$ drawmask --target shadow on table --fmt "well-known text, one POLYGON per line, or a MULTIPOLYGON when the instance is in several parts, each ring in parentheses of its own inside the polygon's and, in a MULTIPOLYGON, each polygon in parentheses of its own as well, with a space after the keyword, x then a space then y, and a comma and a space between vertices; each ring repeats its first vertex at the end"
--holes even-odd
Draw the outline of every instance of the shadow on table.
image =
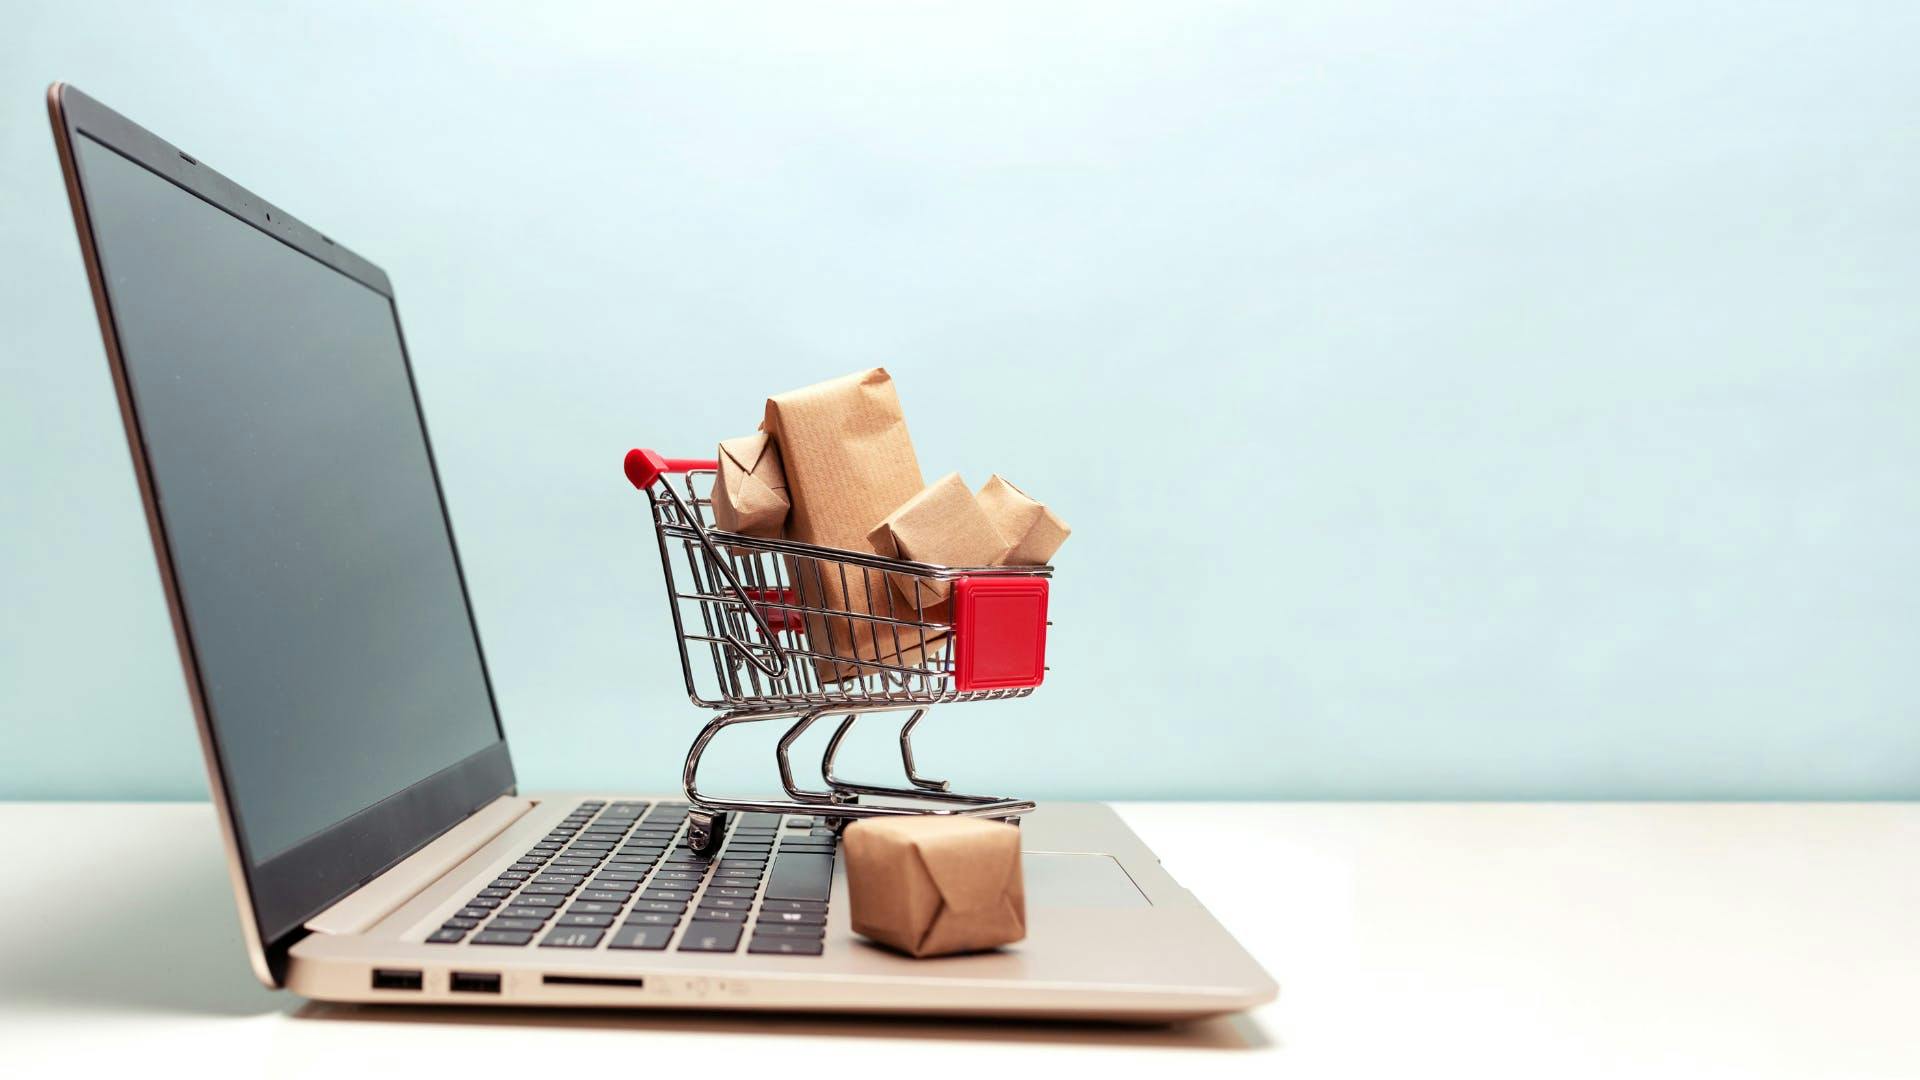
POLYGON ((1144 1026, 1032 1020, 994 1021, 971 1018, 884 1017, 789 1013, 487 1007, 369 1006, 308 1002, 292 1014, 307 1020, 383 1023, 515 1026, 548 1029, 583 1029, 712 1034, 734 1036, 865 1038, 967 1042, 1098 1045, 1211 1050, 1255 1050, 1271 1044, 1259 1023, 1245 1013, 1168 1025, 1144 1026))

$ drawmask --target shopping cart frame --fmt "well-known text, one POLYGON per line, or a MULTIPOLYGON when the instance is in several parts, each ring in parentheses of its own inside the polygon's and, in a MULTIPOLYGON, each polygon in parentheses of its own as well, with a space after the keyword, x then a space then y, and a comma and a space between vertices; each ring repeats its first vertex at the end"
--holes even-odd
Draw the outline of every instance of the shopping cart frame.
POLYGON ((730 812, 809 813, 840 827, 858 818, 928 814, 978 816, 1014 821, 1034 808, 1032 800, 962 793, 917 771, 912 732, 935 704, 1026 697, 1043 680, 1049 567, 950 567, 718 530, 708 523, 716 460, 671 459, 637 448, 624 461, 627 478, 649 499, 684 680, 692 703, 718 712, 697 734, 682 768, 682 787, 691 805, 689 844, 697 852, 717 849, 730 812), (770 721, 792 721, 776 744, 776 764, 787 799, 722 797, 700 790, 697 772, 706 749, 727 727, 770 721), (897 737, 906 786, 857 782, 839 776, 834 763, 859 718, 882 712, 907 712, 897 737), (820 759, 821 788, 802 787, 795 777, 790 749, 816 722, 828 716, 841 717, 820 759), (713 690, 702 685, 693 655, 704 648, 712 662, 713 690), (676 575, 676 549, 685 562, 686 585, 676 575), (911 606, 896 602, 910 588, 911 606), (685 495, 670 480, 681 476, 685 495))

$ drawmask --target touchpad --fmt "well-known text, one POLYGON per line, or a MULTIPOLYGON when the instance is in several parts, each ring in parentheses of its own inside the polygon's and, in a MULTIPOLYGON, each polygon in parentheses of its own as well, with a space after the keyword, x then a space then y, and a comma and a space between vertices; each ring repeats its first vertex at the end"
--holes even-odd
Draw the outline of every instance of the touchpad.
POLYGON ((1151 904, 1114 857, 1098 853, 1023 852, 1022 868, 1027 905, 1043 907, 1145 907, 1151 904))

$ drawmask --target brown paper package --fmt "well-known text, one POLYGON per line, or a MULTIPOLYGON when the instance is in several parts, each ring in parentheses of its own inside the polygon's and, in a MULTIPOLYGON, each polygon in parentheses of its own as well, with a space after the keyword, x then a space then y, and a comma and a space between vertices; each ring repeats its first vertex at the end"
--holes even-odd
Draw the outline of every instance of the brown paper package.
MULTIPOLYGON (((778 442, 789 487, 788 538, 802 542, 864 553, 874 551, 866 536, 876 523, 920 491, 924 484, 893 383, 885 369, 874 368, 768 398, 762 428, 778 442)), ((811 615, 806 619, 809 647, 832 656, 890 664, 917 665, 922 644, 916 635, 910 646, 890 629, 876 633, 872 622, 811 615)), ((852 570, 843 584, 836 567, 790 558, 790 571, 803 603, 857 614, 901 615, 888 610, 887 590, 876 576, 871 596, 880 611, 870 612, 867 584, 852 570)), ((834 681, 872 671, 816 658, 816 672, 823 681, 834 681)))
MULTIPOLYGON (((891 513, 867 536, 875 551, 885 556, 952 567, 981 567, 999 565, 1008 552, 1008 545, 958 473, 951 473, 926 487, 891 513)), ((951 592, 951 582, 892 575, 894 590, 908 611, 922 610, 930 621, 950 622, 950 606, 944 602, 951 592)))
POLYGON ((791 504, 779 449, 771 437, 763 432, 722 441, 718 447, 718 470, 711 497, 711 507, 715 525, 725 531, 760 537, 782 537, 791 504))
POLYGON ((997 474, 992 476, 978 494, 979 506, 1009 546, 1004 565, 1045 565, 1070 535, 1070 528, 1049 509, 997 474))
POLYGON ((981 950, 1022 940, 1026 931, 1019 828, 1009 824, 977 818, 920 816, 858 820, 846 828, 843 839, 852 928, 857 932, 918 958, 981 950))

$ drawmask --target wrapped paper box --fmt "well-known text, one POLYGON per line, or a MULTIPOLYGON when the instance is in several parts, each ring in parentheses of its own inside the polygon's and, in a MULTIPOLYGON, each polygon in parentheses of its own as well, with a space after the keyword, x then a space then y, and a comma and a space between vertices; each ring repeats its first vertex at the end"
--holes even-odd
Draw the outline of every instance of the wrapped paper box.
MULTIPOLYGON (((925 488, 891 513, 867 536, 875 551, 885 556, 952 567, 978 567, 998 565, 1008 552, 1008 545, 957 472, 949 474, 925 488)), ((892 575, 893 585, 907 612, 921 611, 931 621, 951 621, 943 609, 951 590, 951 582, 892 575)))
POLYGON ((916 816, 857 820, 846 829, 843 840, 852 927, 856 932, 919 958, 986 949, 1022 940, 1026 934, 1019 828, 1011 824, 970 817, 916 816))
MULTIPOLYGON (((866 537, 878 522, 921 490, 924 483, 893 384, 885 369, 874 368, 768 398, 762 429, 778 441, 789 486, 788 539, 864 553, 874 550, 866 537)), ((918 663, 924 643, 916 634, 910 642, 890 628, 878 633, 868 620, 809 615, 806 634, 812 650, 844 658, 910 665, 918 663)), ((793 558, 790 572, 803 602, 863 616, 877 598, 884 608, 886 587, 877 574, 871 583, 852 573, 846 579, 810 560, 793 558)), ((831 681, 866 673, 824 658, 815 660, 818 677, 831 681)))
POLYGON ((782 537, 790 506, 786 479, 779 450, 772 437, 762 432, 720 442, 717 455, 718 473, 711 493, 711 507, 715 525, 722 530, 751 536, 782 537))
POLYGON ((1009 546, 1004 565, 1045 565, 1069 536, 1071 530, 1044 505, 1034 500, 996 473, 978 493, 978 504, 1009 546))

